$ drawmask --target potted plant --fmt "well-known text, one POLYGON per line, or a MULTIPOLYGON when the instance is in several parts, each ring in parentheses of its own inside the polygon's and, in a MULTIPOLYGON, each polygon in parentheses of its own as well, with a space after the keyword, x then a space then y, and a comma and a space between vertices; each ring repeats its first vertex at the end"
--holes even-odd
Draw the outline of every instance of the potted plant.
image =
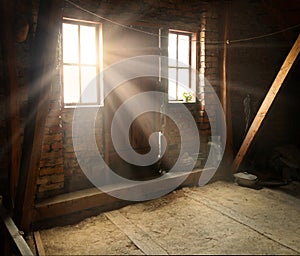
POLYGON ((185 100, 185 102, 187 102, 191 101, 192 97, 192 94, 189 92, 185 92, 184 91, 183 96, 185 100))

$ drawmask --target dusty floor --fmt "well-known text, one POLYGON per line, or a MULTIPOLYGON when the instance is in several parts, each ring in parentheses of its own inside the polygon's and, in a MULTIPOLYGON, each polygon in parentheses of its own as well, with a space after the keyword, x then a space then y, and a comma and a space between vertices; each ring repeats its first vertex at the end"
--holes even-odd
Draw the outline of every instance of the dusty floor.
MULTIPOLYGON (((118 255, 129 254, 221 254, 300 254, 300 196, 292 193, 293 189, 272 189, 264 188, 260 190, 256 190, 240 187, 235 184, 220 181, 200 188, 184 188, 159 199, 128 206, 116 211, 89 218, 76 225, 55 228, 39 231, 46 254, 51 255, 92 254, 100 255, 114 254, 118 255)), ((299 187, 299 182, 295 186, 299 187)))

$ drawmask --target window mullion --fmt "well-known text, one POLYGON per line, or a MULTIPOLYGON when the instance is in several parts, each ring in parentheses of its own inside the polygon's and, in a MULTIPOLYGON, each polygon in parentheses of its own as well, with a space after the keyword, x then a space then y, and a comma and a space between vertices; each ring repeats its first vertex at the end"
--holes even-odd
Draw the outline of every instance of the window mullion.
POLYGON ((192 69, 191 71, 192 59, 192 37, 190 34, 189 39, 189 88, 192 89, 192 84, 191 75, 192 69))
POLYGON ((100 56, 100 48, 99 43, 100 33, 98 25, 96 28, 95 26, 96 34, 95 40, 96 48, 96 80, 97 86, 96 84, 97 96, 97 103, 100 104, 100 56))
POLYGON ((78 62, 79 78, 79 93, 80 103, 82 103, 82 96, 81 91, 82 87, 81 74, 81 51, 80 36, 80 25, 78 25, 78 62))
POLYGON ((179 84, 178 79, 179 78, 178 75, 178 65, 179 67, 178 62, 178 42, 179 38, 177 33, 176 36, 176 100, 180 99, 179 98, 178 91, 179 84))

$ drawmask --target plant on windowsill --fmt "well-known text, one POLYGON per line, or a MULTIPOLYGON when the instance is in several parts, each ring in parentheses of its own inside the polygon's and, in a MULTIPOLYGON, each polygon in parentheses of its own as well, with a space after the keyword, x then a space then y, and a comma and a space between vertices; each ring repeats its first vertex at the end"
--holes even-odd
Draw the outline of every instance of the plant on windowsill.
POLYGON ((183 96, 185 100, 185 102, 190 102, 192 98, 192 94, 189 92, 185 92, 184 91, 183 96))

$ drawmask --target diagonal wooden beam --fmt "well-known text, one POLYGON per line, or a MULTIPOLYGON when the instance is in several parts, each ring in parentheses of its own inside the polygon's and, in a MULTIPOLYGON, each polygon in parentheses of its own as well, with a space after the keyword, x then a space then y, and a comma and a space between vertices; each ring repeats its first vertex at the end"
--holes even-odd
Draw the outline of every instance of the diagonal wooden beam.
POLYGON ((4 232, 7 237, 7 238, 0 242, 4 242, 4 246, 2 246, 6 248, 0 248, 0 253, 4 253, 0 255, 25 255, 32 256, 34 255, 23 237, 21 232, 20 232, 11 218, 8 212, 2 204, 1 197, 0 200, 0 225, 4 232))
POLYGON ((29 89, 27 117, 24 130, 24 138, 22 150, 21 167, 15 203, 14 216, 16 222, 19 228, 26 232, 30 231, 30 225, 33 217, 34 203, 36 188, 36 183, 39 170, 39 164, 40 160, 44 129, 49 107, 49 96, 52 80, 52 76, 54 69, 56 50, 61 19, 61 5, 64 1, 56 0, 49 1, 47 0, 41 0, 39 6, 37 29, 33 45, 31 75, 31 80, 29 89))
POLYGON ((237 172, 244 158, 247 153, 250 146, 259 129, 275 98, 281 86, 287 75, 298 55, 300 50, 300 34, 297 39, 285 60, 267 94, 251 125, 241 146, 233 162, 233 172, 237 172))

